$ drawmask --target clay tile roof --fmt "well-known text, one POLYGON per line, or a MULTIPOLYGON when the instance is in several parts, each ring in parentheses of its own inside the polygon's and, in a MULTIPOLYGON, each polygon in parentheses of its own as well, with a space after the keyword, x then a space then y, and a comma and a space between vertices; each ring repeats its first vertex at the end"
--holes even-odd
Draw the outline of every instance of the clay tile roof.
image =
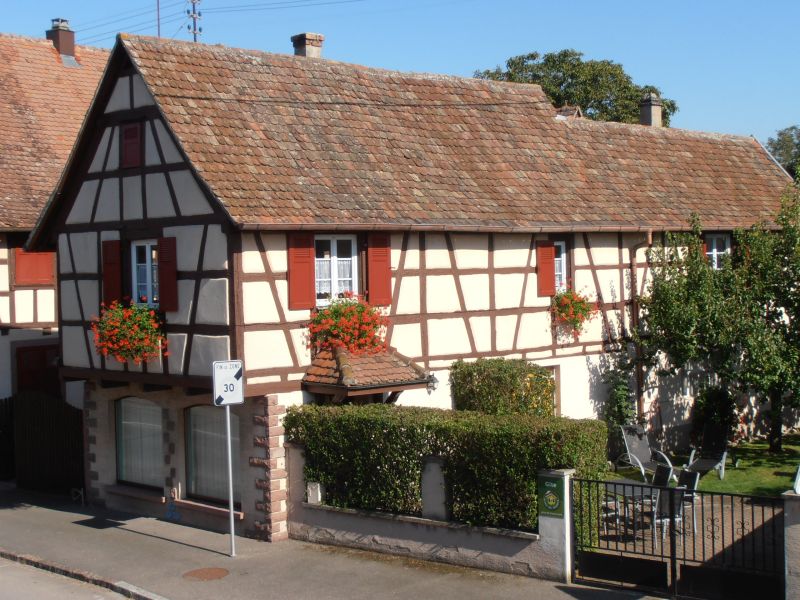
POLYGON ((303 379, 303 383, 350 388, 387 387, 430 382, 430 375, 414 362, 391 349, 374 354, 362 355, 353 355, 342 349, 319 351, 315 356, 303 379))
POLYGON ((94 94, 108 58, 108 50, 84 46, 75 46, 76 60, 80 67, 65 65, 50 40, 0 34, 0 158, 0 230, 30 230, 57 183, 94 94))
POLYGON ((233 218, 243 226, 297 226, 365 228, 446 228, 456 230, 620 230, 685 228, 691 212, 697 211, 708 228, 728 229, 773 216, 789 179, 754 138, 573 119, 560 119, 539 86, 386 71, 327 60, 123 35, 121 41, 158 101, 165 116, 197 170, 233 218))

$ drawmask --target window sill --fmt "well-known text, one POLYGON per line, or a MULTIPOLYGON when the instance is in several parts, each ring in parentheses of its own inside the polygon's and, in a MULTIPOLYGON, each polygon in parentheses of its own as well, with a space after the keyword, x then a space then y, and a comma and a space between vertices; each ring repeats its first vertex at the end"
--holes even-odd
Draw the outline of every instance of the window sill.
POLYGON ((113 495, 121 496, 154 503, 159 504, 166 504, 166 498, 158 492, 153 490, 148 490, 131 486, 118 484, 116 485, 110 485, 105 488, 106 492, 113 495))
MULTIPOLYGON (((227 517, 229 514, 229 509, 186 499, 176 499, 174 502, 175 506, 186 509, 209 514, 227 517)), ((242 521, 244 520, 244 512, 240 511, 234 511, 234 516, 235 520, 242 521)))

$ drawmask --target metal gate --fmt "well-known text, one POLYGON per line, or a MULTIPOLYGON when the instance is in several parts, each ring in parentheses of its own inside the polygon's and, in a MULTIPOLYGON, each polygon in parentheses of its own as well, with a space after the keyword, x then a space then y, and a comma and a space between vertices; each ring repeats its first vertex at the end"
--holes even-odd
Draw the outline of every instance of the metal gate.
POLYGON ((17 485, 23 488, 55 492, 68 492, 73 488, 83 488, 83 424, 81 411, 69 405, 59 397, 40 392, 20 392, 14 399, 14 448, 17 485))
POLYGON ((784 535, 782 499, 710 492, 687 492, 679 488, 665 488, 638 483, 572 479, 574 549, 574 579, 581 582, 610 585, 668 594, 672 597, 712 599, 763 598, 784 598, 784 535))

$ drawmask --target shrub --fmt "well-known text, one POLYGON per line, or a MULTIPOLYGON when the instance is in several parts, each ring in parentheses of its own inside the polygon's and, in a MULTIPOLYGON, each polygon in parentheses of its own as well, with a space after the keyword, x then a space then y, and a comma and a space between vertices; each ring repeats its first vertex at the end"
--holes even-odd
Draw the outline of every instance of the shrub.
POLYGON ((343 348, 354 354, 374 353, 386 348, 386 343, 382 334, 388 322, 387 318, 377 309, 360 297, 349 295, 344 298, 332 300, 328 306, 320 309, 313 315, 309 325, 309 347, 317 350, 343 348))
POLYGON ((493 416, 475 412, 375 405, 328 407, 307 405, 290 409, 284 421, 288 440, 305 446, 307 480, 325 484, 327 503, 336 506, 417 515, 421 513, 420 479, 426 456, 439 455, 445 459, 444 472, 454 520, 470 524, 534 530, 537 524, 536 478, 539 470, 549 468, 576 468, 579 477, 600 477, 606 466, 606 426, 600 421, 524 415, 493 416))
POLYGON ((608 395, 603 412, 603 417, 608 427, 609 433, 609 449, 611 457, 615 457, 623 452, 624 444, 619 426, 633 423, 636 416, 636 411, 633 393, 630 387, 630 370, 617 365, 605 371, 602 376, 602 381, 607 385, 608 395))
POLYGON ((706 422, 722 425, 731 437, 738 423, 735 400, 726 388, 712 386, 702 389, 694 401, 692 416, 692 429, 695 439, 699 440, 706 422))
POLYGON ((544 416, 553 414, 555 385, 551 372, 546 368, 528 363, 520 359, 507 360, 500 358, 479 359, 475 362, 467 363, 460 360, 451 365, 450 376, 450 383, 455 409, 460 410, 471 410, 493 414, 529 413, 544 416))
POLYGON ((163 350, 166 357, 167 342, 163 332, 163 323, 160 315, 146 304, 122 304, 115 300, 109 305, 101 305, 101 316, 93 320, 91 325, 97 350, 104 356, 110 355, 120 363, 130 360, 137 364, 157 358, 163 350))

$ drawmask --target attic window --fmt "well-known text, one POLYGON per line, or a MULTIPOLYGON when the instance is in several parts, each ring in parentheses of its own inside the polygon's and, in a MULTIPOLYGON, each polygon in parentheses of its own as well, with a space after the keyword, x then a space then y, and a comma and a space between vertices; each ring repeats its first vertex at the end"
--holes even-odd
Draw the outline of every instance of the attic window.
POLYGON ((122 142, 121 147, 122 152, 121 165, 122 169, 140 167, 142 163, 142 128, 141 123, 130 123, 122 126, 121 131, 122 142))

